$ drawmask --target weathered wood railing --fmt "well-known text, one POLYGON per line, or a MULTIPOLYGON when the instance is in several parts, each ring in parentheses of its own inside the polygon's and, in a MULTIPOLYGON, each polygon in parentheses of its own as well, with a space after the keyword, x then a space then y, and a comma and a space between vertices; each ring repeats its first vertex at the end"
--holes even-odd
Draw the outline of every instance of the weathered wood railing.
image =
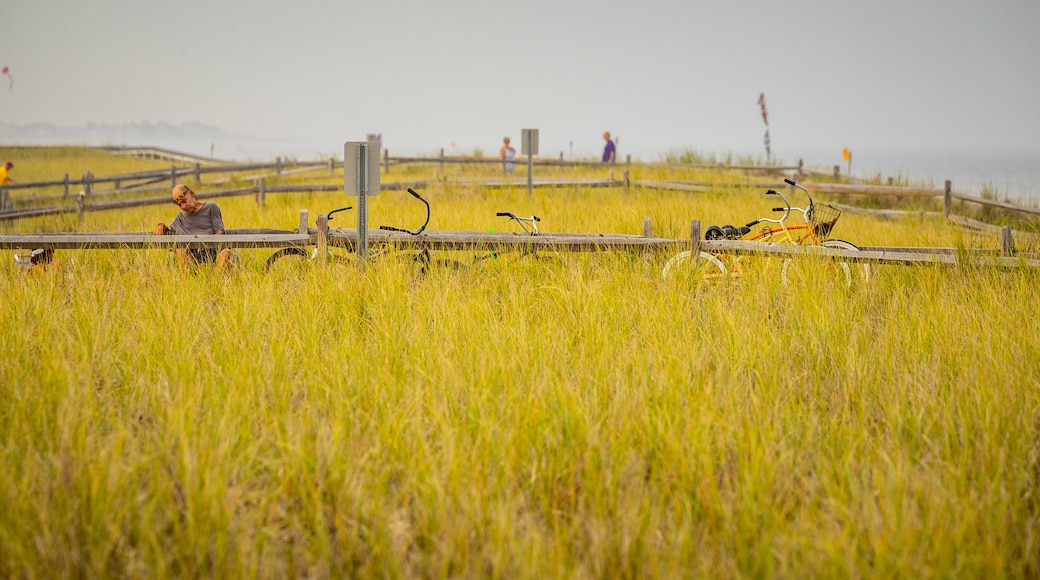
MULTIPOLYGON (((368 242, 374 245, 391 244, 403 248, 428 248, 434 250, 518 251, 527 249, 562 252, 641 251, 679 251, 685 249, 707 252, 805 258, 838 258, 846 261, 909 265, 920 264, 953 265, 965 263, 1009 268, 1020 267, 1040 267, 1040 253, 1016 255, 1009 228, 1002 229, 999 250, 978 249, 870 246, 857 251, 825 247, 729 240, 700 240, 700 221, 692 221, 690 239, 659 238, 651 235, 648 218, 644 218, 643 235, 617 234, 545 233, 535 236, 520 233, 463 231, 427 231, 415 236, 397 232, 370 229, 367 233, 368 242)), ((0 249, 167 249, 181 247, 212 248, 273 248, 314 245, 339 247, 349 251, 355 248, 358 240, 357 231, 349 228, 307 228, 307 214, 305 209, 301 214, 301 226, 294 231, 266 229, 232 230, 226 235, 192 236, 155 236, 149 233, 69 233, 0 235, 0 249)))
MULTIPOLYGON (((960 194, 953 191, 951 182, 946 180, 944 189, 824 183, 804 183, 815 192, 866 195, 907 196, 942 196, 944 200, 944 216, 957 223, 982 230, 995 227, 973 219, 952 214, 951 209, 953 199, 1040 216, 1040 208, 1030 207, 960 194)), ((88 192, 92 183, 107 180, 118 183, 130 180, 169 179, 172 185, 181 176, 194 172, 197 182, 205 172, 275 169, 277 174, 324 169, 325 165, 291 163, 285 164, 278 158, 274 164, 253 164, 226 166, 183 168, 171 167, 170 171, 129 173, 101 178, 85 175, 83 180, 73 181, 67 176, 61 181, 7 184, 6 189, 24 188, 40 185, 64 185, 67 193, 70 183, 84 183, 88 192)), ((84 212, 120 209, 167 203, 168 199, 165 195, 143 198, 95 201, 83 192, 76 196, 76 204, 12 209, 4 209, 6 190, 0 188, 0 221, 77 212, 81 224, 84 212)), ((629 170, 624 171, 624 180, 615 180, 611 169, 609 179, 537 179, 532 182, 534 187, 554 187, 572 185, 591 187, 635 186, 692 191, 697 191, 711 187, 729 187, 774 189, 786 187, 783 183, 757 182, 742 182, 726 183, 710 182, 630 180, 629 170)), ((256 178, 253 187, 199 192, 200 199, 254 195, 259 205, 264 206, 267 193, 339 191, 342 187, 339 183, 322 184, 268 185, 264 176, 248 176, 256 178)), ((455 179, 453 183, 491 188, 522 185, 524 179, 503 177, 487 179, 455 179)), ((386 182, 380 186, 386 189, 425 186, 428 182, 422 180, 407 182, 386 182)), ((441 157, 443 161, 500 163, 498 159, 454 159, 441 157)), ((326 165, 332 173, 343 164, 330 159, 326 165)), ((801 171, 800 165, 794 168, 770 167, 779 170, 790 169, 801 171)), ((409 162, 425 158, 397 158, 409 162)), ((384 150, 384 161, 389 160, 388 151, 384 150)), ((892 210, 878 210, 882 213, 897 213, 892 210)))
MULTIPOLYGON (((328 170, 331 174, 343 169, 343 161, 333 159, 302 162, 277 158, 273 162, 240 164, 231 164, 217 160, 207 163, 197 162, 184 166, 171 165, 170 169, 160 169, 104 176, 96 176, 90 171, 85 172, 81 178, 73 178, 66 174, 59 180, 8 183, 0 187, 0 210, 13 203, 9 196, 10 191, 63 187, 62 198, 80 193, 72 189, 79 188, 87 197, 100 193, 95 189, 99 184, 110 183, 112 188, 104 192, 121 191, 166 181, 171 189, 180 180, 190 176, 195 183, 201 183, 204 175, 216 173, 231 174, 247 171, 273 171, 276 176, 285 176, 302 172, 328 170)), ((456 156, 445 156, 443 148, 439 157, 390 157, 388 149, 383 149, 383 173, 389 173, 392 165, 409 164, 439 164, 442 169, 449 164, 484 165, 502 165, 502 160, 495 158, 456 156)), ((531 160, 534 166, 579 167, 600 166, 612 169, 615 165, 631 166, 631 159, 628 155, 623 163, 606 164, 596 161, 578 161, 564 160, 561 152, 560 160, 542 157, 531 160)), ((692 166, 710 169, 760 171, 775 173, 790 172, 800 172, 802 166, 800 162, 798 166, 758 166, 714 165, 692 166)), ((262 177, 263 175, 250 175, 240 178, 249 181, 262 177)))

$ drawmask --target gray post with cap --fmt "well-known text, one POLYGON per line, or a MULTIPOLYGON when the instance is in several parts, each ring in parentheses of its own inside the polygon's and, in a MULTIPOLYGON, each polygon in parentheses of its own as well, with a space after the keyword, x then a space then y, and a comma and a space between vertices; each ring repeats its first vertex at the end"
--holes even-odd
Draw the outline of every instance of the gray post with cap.
POLYGON ((539 144, 539 129, 522 129, 522 141, 521 154, 527 154, 527 183, 529 195, 533 194, 533 155, 538 154, 539 144))
POLYGON ((357 196, 357 242, 356 251, 359 259, 363 260, 367 258, 368 252, 368 242, 367 233, 368 227, 367 198, 379 194, 380 144, 376 141, 346 142, 344 148, 344 182, 345 194, 357 196))

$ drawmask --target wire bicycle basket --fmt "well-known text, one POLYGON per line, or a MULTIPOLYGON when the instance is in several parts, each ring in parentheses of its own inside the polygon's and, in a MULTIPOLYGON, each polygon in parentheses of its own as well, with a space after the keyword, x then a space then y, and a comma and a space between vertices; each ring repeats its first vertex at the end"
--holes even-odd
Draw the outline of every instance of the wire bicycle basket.
POLYGON ((817 203, 813 205, 809 218, 812 230, 817 237, 823 239, 828 236, 842 212, 830 205, 817 203))

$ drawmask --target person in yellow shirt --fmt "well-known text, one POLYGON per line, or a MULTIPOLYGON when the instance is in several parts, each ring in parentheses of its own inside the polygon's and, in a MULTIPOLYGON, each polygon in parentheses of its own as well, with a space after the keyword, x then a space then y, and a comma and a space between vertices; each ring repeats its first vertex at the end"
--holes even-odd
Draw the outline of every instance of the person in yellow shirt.
POLYGON ((12 183, 15 181, 9 177, 9 171, 15 166, 11 161, 7 161, 5 165, 0 167, 0 185, 8 183, 12 183))

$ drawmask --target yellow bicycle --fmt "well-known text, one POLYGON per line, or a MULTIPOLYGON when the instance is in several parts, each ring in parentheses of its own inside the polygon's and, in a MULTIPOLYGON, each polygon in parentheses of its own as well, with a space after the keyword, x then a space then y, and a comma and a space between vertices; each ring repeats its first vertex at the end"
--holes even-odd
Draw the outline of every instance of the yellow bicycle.
MULTIPOLYGON (((710 226, 705 232, 705 240, 718 240, 723 239, 803 245, 816 245, 828 248, 856 251, 861 250, 851 242, 828 238, 841 212, 832 206, 814 202, 809 190, 791 180, 785 179, 786 183, 803 191, 809 202, 806 208, 792 207, 784 194, 771 189, 766 191, 766 195, 776 195, 783 201, 784 207, 773 207, 773 212, 784 212, 780 218, 759 218, 743 226, 710 226), (802 223, 788 225, 787 220, 793 212, 802 215, 802 223), (766 224, 756 232, 751 229, 760 224, 766 224)), ((671 257, 662 268, 663 276, 667 279, 682 275, 704 280, 738 277, 748 270, 755 260, 754 256, 730 254, 717 254, 701 251, 695 256, 688 250, 671 257)), ((858 272, 864 284, 869 283, 871 269, 869 264, 852 264, 837 259, 831 268, 843 286, 850 288, 854 281, 854 271, 858 272)), ((794 277, 794 260, 788 258, 782 263, 781 274, 782 282, 786 284, 794 277)))

